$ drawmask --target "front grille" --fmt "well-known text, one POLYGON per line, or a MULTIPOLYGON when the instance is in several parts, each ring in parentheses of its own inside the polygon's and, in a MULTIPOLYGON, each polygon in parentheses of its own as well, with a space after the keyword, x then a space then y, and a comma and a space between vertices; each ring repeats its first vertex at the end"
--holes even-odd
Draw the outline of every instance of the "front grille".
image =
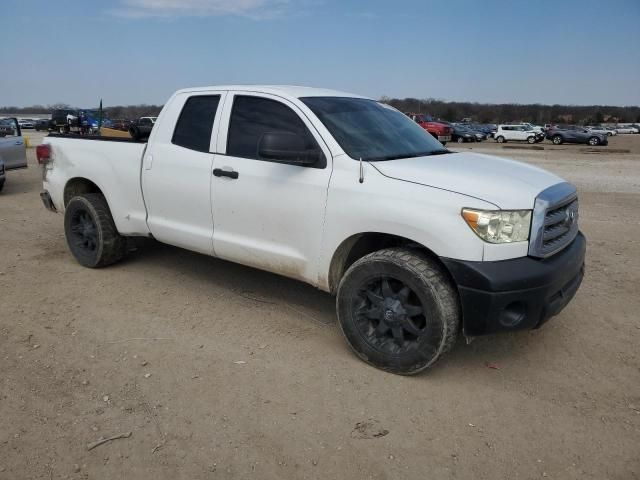
POLYGON ((561 183, 545 190, 536 198, 533 215, 529 252, 531 256, 546 258, 558 252, 572 242, 578 232, 578 203, 577 194, 574 186, 568 183, 561 183))

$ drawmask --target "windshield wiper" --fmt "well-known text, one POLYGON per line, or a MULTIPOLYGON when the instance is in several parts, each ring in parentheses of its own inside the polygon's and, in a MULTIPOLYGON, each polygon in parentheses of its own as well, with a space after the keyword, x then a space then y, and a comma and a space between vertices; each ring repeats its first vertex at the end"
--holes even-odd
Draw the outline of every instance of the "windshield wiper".
POLYGON ((407 154, 401 154, 391 155, 380 157, 366 158, 362 160, 371 162, 380 161, 384 161, 400 159, 415 158, 426 156, 439 155, 443 154, 452 153, 446 149, 432 151, 407 154))

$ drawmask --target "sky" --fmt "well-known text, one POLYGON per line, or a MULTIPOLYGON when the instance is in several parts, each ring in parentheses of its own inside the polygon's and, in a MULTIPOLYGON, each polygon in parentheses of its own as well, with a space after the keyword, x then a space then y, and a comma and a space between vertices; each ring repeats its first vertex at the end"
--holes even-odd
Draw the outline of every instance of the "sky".
POLYGON ((436 0, 0 0, 0 106, 66 103, 80 107, 95 106, 102 97, 105 105, 162 104, 178 88, 227 84, 291 84, 332 88, 373 97, 411 97, 489 103, 520 103, 640 105, 640 0, 436 0))

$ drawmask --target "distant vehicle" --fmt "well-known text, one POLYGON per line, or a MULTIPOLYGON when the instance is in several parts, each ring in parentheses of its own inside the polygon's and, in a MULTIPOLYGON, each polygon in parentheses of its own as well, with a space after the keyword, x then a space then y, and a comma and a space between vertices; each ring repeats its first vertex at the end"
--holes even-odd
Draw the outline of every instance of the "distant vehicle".
POLYGON ((565 127, 554 127, 546 132, 546 138, 552 141, 555 145, 559 145, 563 143, 569 143, 588 144, 592 146, 607 145, 608 143, 608 135, 596 133, 590 131, 585 128, 576 126, 567 126, 565 127))
POLYGON ((472 131, 460 125, 455 125, 454 123, 453 127, 452 137, 452 141, 459 143, 473 142, 478 141, 475 132, 472 131))
POLYGON ((3 190, 6 179, 5 168, 3 159, 0 156, 0 192, 3 190))
POLYGON ((617 134, 617 132, 615 128, 611 127, 604 127, 611 135, 612 136, 616 136, 617 134))
POLYGON ((495 140, 499 143, 504 143, 508 141, 525 141, 531 144, 539 143, 544 140, 544 133, 531 129, 527 125, 517 124, 512 124, 510 125, 499 125, 495 134, 495 140))
POLYGON ((31 129, 35 128, 35 123, 33 120, 29 119, 21 119, 17 121, 21 129, 31 129))
POLYGON ((9 118, 0 120, 0 156, 0 164, 2 171, 0 175, 0 191, 4 186, 6 175, 6 171, 14 169, 27 168, 26 148, 22 137, 21 128, 17 119, 13 118, 9 118))
POLYGON ((72 128, 78 129, 77 118, 78 120, 78 111, 70 109, 56 109, 51 113, 50 129, 62 133, 69 133, 72 128))
POLYGON ((138 140, 145 139, 149 137, 154 126, 156 121, 157 117, 141 117, 134 122, 130 124, 128 131, 131 136, 134 140, 138 140))
POLYGON ((123 131, 128 131, 130 126, 133 122, 129 120, 125 119, 112 119, 111 122, 112 124, 110 128, 123 131))
POLYGON ((48 119, 40 119, 35 122, 35 130, 38 131, 47 131, 49 128, 50 124, 50 120, 48 119))
POLYGON ((615 129, 618 134, 634 134, 638 133, 638 129, 635 128, 630 126, 619 126, 615 128, 615 129))
MULTIPOLYGON (((487 139, 487 135, 482 132, 472 125, 465 123, 455 123, 454 126, 454 131, 457 127, 457 129, 462 132, 468 133, 474 136, 474 140, 479 142, 487 139)), ((465 137, 458 136, 454 139, 460 143, 465 142, 465 137), (459 139, 462 138, 462 140, 459 139)))
POLYGON ((615 134, 610 130, 604 127, 596 126, 586 126, 585 128, 591 132, 609 136, 611 136, 615 134))
POLYGON ((442 122, 433 120, 433 119, 430 115, 411 113, 404 113, 410 118, 428 132, 443 145, 452 140, 452 131, 451 127, 442 122))
POLYGON ((535 131, 542 133, 545 131, 545 128, 541 126, 537 125, 534 125, 530 123, 522 122, 521 125, 525 126, 528 130, 535 131))

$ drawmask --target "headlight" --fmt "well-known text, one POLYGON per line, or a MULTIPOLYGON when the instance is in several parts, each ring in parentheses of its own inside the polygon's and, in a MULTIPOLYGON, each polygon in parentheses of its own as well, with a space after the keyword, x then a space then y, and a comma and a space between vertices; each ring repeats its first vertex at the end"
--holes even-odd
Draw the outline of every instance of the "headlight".
POLYGON ((532 210, 501 210, 491 211, 467 209, 462 209, 462 216, 474 232, 483 240, 490 243, 507 243, 525 241, 529 239, 532 210))

